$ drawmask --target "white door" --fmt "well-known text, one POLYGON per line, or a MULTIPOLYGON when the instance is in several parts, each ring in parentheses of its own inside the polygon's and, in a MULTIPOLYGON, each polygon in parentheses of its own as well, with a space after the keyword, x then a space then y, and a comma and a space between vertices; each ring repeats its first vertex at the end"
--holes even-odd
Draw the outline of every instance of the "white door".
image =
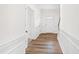
POLYGON ((44 19, 42 26, 42 30, 44 31, 41 32, 48 32, 57 33, 58 31, 58 25, 59 19, 56 19, 52 17, 44 19))

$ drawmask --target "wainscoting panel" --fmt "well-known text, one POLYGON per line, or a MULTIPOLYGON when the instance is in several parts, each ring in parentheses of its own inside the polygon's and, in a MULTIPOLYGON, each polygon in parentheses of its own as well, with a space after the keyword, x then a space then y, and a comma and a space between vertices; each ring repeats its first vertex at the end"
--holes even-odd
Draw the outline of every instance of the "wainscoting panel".
POLYGON ((63 30, 60 30, 59 34, 58 35, 58 40, 62 49, 63 53, 68 54, 78 54, 79 52, 79 40, 75 38, 63 30))
POLYGON ((0 54, 14 54, 12 53, 17 54, 19 53, 20 54, 24 54, 25 52, 26 44, 28 41, 28 39, 26 35, 24 35, 22 36, 17 39, 13 40, 1 45, 0 48, 0 54))

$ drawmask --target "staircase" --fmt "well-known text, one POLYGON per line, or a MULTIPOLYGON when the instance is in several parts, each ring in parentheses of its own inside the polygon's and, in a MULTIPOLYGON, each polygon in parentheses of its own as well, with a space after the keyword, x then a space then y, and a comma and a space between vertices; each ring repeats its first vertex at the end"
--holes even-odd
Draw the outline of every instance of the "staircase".
POLYGON ((57 34, 53 33, 43 33, 39 35, 36 40, 33 40, 29 43, 27 48, 26 49, 26 54, 62 54, 62 52, 57 39, 57 34))

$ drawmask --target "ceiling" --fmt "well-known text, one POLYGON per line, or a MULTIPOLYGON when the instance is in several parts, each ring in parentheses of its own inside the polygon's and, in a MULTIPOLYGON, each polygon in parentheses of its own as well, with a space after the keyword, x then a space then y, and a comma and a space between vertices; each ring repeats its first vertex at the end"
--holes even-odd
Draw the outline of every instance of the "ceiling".
POLYGON ((37 3, 36 8, 41 9, 58 9, 59 7, 59 5, 57 4, 38 4, 37 3))
POLYGON ((60 5, 58 4, 28 4, 28 6, 29 6, 36 9, 40 10, 43 9, 43 10, 48 9, 54 9, 52 10, 57 9, 59 9, 60 5))

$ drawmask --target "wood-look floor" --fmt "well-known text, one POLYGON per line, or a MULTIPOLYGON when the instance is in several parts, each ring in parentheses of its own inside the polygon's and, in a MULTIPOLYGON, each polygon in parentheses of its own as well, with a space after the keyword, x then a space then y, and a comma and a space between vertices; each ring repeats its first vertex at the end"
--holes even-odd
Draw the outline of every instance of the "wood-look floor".
POLYGON ((40 34, 36 40, 33 40, 29 43, 27 48, 26 49, 26 54, 62 54, 62 52, 57 39, 57 34, 53 33, 43 33, 41 34, 40 34))

